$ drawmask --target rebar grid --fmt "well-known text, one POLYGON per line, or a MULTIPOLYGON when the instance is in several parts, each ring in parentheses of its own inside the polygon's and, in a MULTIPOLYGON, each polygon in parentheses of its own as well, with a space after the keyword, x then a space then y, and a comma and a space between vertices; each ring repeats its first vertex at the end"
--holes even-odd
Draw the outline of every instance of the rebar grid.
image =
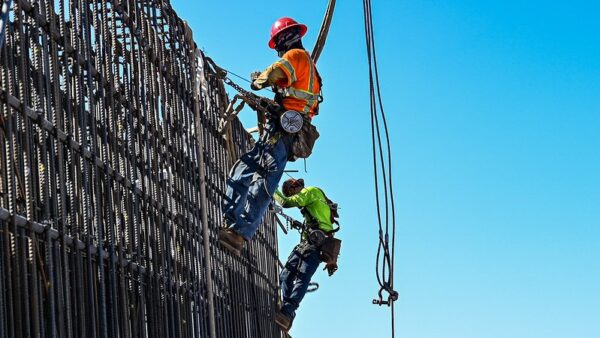
POLYGON ((204 56, 197 50, 189 28, 175 13, 168 1, 118 0, 79 1, 75 0, 19 0, 14 3, 0 65, 0 337, 210 337, 208 283, 212 283, 217 338, 266 338, 282 336, 273 321, 277 296, 277 234, 271 213, 241 258, 235 258, 220 249, 216 236, 221 223, 220 204, 229 167, 253 142, 240 123, 234 120, 226 143, 216 128, 229 99, 221 82, 205 67, 204 56), (202 213, 207 215, 212 280, 207 279, 202 213))

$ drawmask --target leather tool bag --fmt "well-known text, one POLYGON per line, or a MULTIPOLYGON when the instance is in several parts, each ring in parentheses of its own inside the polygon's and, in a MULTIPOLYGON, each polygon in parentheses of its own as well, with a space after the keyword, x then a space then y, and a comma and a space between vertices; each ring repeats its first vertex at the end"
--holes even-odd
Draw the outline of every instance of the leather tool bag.
POLYGON ((327 237, 323 242, 320 248, 321 252, 320 253, 320 258, 322 262, 329 263, 336 263, 340 252, 341 246, 342 241, 336 238, 332 237, 327 237))
POLYGON ((310 119, 305 117, 303 125, 301 129, 296 133, 291 135, 292 140, 291 143, 291 152, 288 157, 288 160, 292 162, 300 158, 308 158, 312 153, 313 148, 316 141, 320 135, 315 126, 311 124, 310 119))

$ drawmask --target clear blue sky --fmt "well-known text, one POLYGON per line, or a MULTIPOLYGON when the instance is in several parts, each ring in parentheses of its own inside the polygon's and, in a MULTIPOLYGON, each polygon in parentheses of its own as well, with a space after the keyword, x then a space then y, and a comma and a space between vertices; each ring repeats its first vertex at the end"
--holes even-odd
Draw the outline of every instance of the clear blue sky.
MULTIPOLYGON (((398 223, 396 281, 401 297, 396 309, 397 338, 600 338, 600 22, 598 1, 454 1, 374 1, 373 13, 384 100, 392 133, 398 223)), ((293 337, 390 337, 389 311, 370 304, 377 291, 374 269, 377 234, 370 149, 368 88, 361 1, 339 1, 327 45, 318 65, 324 80, 325 101, 315 122, 322 133, 304 176, 308 184, 320 186, 341 204, 343 249, 338 273, 332 279, 320 270, 315 277, 322 289, 305 297, 292 331, 293 337)), ((173 1, 174 8, 191 23, 197 43, 222 66, 244 75, 262 69, 275 60, 275 54, 266 46, 270 25, 279 16, 292 16, 310 27, 304 44, 311 49, 325 10, 326 1, 173 1)), ((295 234, 280 240, 281 257, 285 259, 298 238, 295 234)), ((246 110, 244 121, 250 125, 255 115, 246 110)), ((288 168, 303 168, 296 163, 288 168)))

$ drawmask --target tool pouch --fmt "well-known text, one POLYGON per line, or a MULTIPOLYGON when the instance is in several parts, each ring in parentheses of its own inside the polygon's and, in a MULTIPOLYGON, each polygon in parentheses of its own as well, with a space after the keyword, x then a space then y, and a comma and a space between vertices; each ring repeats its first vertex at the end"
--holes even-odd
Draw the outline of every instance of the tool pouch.
POLYGON ((320 253, 320 258, 322 262, 329 263, 336 263, 340 252, 341 246, 342 241, 336 238, 332 237, 326 237, 322 244, 320 248, 321 252, 320 253))
POLYGON ((289 135, 292 137, 291 144, 291 150, 288 156, 288 160, 292 162, 300 158, 308 158, 312 153, 313 148, 316 141, 319 137, 319 133, 316 128, 311 122, 309 118, 305 117, 304 122, 301 129, 297 133, 289 135))
POLYGON ((327 236, 324 231, 323 231, 319 229, 310 229, 308 235, 308 242, 316 247, 320 247, 324 243, 327 238, 327 236))
POLYGON ((316 248, 315 246, 311 244, 307 241, 303 241, 297 245, 294 249, 299 255, 305 258, 309 256, 316 248))

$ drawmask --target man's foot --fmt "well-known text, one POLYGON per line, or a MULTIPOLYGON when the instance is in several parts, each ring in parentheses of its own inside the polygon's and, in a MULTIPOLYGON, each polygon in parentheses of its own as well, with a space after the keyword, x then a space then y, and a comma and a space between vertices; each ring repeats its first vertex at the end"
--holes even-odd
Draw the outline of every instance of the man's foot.
POLYGON ((222 245, 231 252, 237 256, 241 256, 241 251, 246 241, 243 237, 234 230, 229 228, 221 229, 219 233, 219 240, 222 245))
POLYGON ((278 325, 282 330, 286 332, 289 331, 292 325, 293 319, 292 317, 280 311, 278 311, 275 316, 275 320, 278 325))

